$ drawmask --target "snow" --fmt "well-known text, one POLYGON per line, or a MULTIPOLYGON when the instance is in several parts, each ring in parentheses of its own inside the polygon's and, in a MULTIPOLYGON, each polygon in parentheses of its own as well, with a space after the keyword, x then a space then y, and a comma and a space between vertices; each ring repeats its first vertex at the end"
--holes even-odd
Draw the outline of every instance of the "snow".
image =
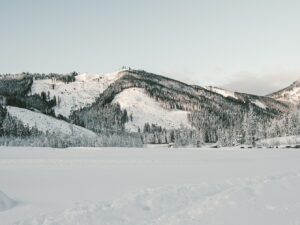
POLYGON ((296 81, 293 84, 286 88, 278 92, 271 94, 270 96, 278 100, 294 104, 295 105, 299 104, 300 102, 300 80, 296 81))
POLYGON ((300 152, 296 150, 273 150, 259 149, 243 150, 217 149, 213 150, 203 149, 122 149, 114 148, 104 149, 74 148, 70 149, 30 148, 15 148, 1 147, 0 152, 0 175, 1 179, 0 188, 23 203, 0 213, 1 225, 10 225, 14 224, 25 225, 39 224, 56 225, 72 225, 76 224, 85 225, 103 224, 118 225, 172 225, 177 224, 194 225, 227 224, 234 225, 297 224, 300 220, 300 152))
POLYGON ((265 104, 260 101, 256 99, 257 100, 252 100, 251 102, 257 106, 263 109, 266 109, 267 107, 265 104))
POLYGON ((280 100, 290 102, 294 104, 299 104, 300 100, 300 87, 294 87, 292 90, 283 92, 281 94, 277 99, 280 100))
POLYGON ((8 197, 5 193, 0 190, 0 212, 6 210, 10 209, 15 206, 17 205, 16 201, 15 201, 8 197))
POLYGON ((54 118, 38 112, 35 112, 22 108, 7 106, 7 109, 10 115, 14 117, 23 122, 24 125, 26 125, 31 128, 35 127, 40 131, 44 133, 52 133, 61 134, 69 136, 71 135, 75 137, 81 138, 88 137, 96 137, 97 135, 93 132, 89 130, 82 127, 65 122, 65 121, 54 118))
MULTIPOLYGON (((230 97, 235 99, 239 99, 235 94, 235 92, 234 92, 220 88, 211 86, 207 86, 209 87, 206 87, 206 89, 212 91, 221 95, 225 97, 230 97)), ((259 107, 263 109, 265 109, 268 107, 265 104, 257 99, 253 100, 251 100, 252 103, 259 107)))
POLYGON ((235 99, 239 99, 238 98, 236 95, 235 97, 235 93, 231 91, 216 87, 210 86, 204 88, 206 88, 206 89, 219 94, 225 97, 230 97, 235 99))
POLYGON ((288 136, 284 137, 279 137, 264 139, 258 141, 257 144, 265 146, 288 146, 299 145, 300 143, 300 136, 288 136))
POLYGON ((60 81, 54 81, 50 79, 34 80, 31 90, 31 94, 41 94, 41 92, 50 93, 50 97, 53 98, 54 96, 61 99, 61 103, 54 108, 56 115, 60 114, 66 117, 70 115, 71 111, 84 107, 93 103, 98 96, 111 84, 115 81, 120 78, 125 74, 121 70, 116 72, 108 74, 103 75, 99 74, 94 74, 82 73, 75 77, 77 79, 73 82, 67 83, 60 81), (53 84, 55 85, 53 90, 52 88, 53 84))
POLYGON ((133 118, 133 121, 128 121, 125 125, 126 130, 135 132, 138 131, 138 128, 143 129, 145 123, 148 122, 150 125, 153 124, 161 126, 163 128, 169 129, 173 129, 180 128, 181 126, 190 128, 191 126, 188 120, 188 112, 180 110, 168 110, 163 108, 160 103, 156 101, 152 98, 147 95, 144 89, 140 88, 130 88, 125 90, 119 94, 114 98, 113 103, 119 103, 122 109, 127 109, 128 115, 132 114, 133 118))

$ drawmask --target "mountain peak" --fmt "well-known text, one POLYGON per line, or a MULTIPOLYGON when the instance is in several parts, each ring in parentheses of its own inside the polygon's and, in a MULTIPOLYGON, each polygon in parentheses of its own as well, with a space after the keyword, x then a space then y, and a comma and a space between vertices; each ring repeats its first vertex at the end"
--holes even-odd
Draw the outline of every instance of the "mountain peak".
POLYGON ((297 80, 292 83, 292 84, 287 87, 283 89, 268 95, 268 97, 274 98, 276 100, 281 101, 292 104, 293 105, 299 105, 300 103, 300 79, 297 80))

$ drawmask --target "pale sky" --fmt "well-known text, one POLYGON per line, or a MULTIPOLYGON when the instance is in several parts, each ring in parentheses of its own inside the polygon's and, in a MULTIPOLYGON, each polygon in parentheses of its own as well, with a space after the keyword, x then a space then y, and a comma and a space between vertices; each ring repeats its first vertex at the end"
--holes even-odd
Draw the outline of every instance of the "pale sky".
POLYGON ((0 0, 0 73, 16 73, 24 71, 33 72, 53 72, 64 73, 72 71, 105 73, 115 71, 124 65, 172 77, 192 84, 220 86, 243 92, 249 92, 255 94, 266 94, 289 84, 300 77, 300 0, 160 0, 22 0, 0 0))

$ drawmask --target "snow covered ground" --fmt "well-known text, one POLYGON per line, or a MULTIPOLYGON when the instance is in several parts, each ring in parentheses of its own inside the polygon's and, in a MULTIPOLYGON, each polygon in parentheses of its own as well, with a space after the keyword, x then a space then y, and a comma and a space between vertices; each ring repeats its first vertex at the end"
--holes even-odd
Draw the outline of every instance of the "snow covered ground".
POLYGON ((7 196, 6 194, 1 191, 0 192, 0 212, 6 210, 7 210, 17 205, 17 202, 7 196))
POLYGON ((16 224, 25 225, 92 225, 96 224, 113 225, 145 225, 159 224, 163 225, 216 224, 240 225, 251 224, 293 225, 300 224, 300 151, 281 149, 272 150, 260 149, 239 150, 221 149, 121 149, 115 148, 99 149, 75 148, 71 149, 29 148, 15 148, 1 147, 0 152, 0 190, 6 195, 0 195, 10 199, 16 203, 0 211, 0 225, 16 224))
POLYGON ((299 135, 297 136, 293 136, 279 137, 264 139, 258 141, 257 143, 258 145, 267 146, 283 146, 281 147, 291 146, 300 145, 300 137, 299 135))

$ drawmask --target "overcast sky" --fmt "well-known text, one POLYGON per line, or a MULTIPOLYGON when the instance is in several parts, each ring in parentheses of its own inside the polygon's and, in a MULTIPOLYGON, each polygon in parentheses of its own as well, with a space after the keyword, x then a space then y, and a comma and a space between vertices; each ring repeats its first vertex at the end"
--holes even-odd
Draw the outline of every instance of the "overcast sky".
POLYGON ((0 73, 15 73, 24 71, 35 72, 56 72, 65 73, 75 70, 81 72, 97 72, 104 73, 114 71, 124 65, 165 75, 190 83, 201 85, 215 85, 243 92, 248 92, 256 94, 267 94, 289 84, 300 77, 300 0, 194 0, 102 0, 0 0, 0 73))

